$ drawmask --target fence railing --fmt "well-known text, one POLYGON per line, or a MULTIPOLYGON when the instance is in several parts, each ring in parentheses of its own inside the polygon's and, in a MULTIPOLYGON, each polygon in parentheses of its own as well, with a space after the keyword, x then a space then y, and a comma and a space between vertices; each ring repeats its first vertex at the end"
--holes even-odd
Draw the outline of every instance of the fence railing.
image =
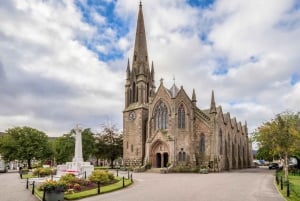
MULTIPOLYGON (((286 196, 289 197, 290 197, 291 194, 297 198, 299 198, 300 200, 300 192, 297 191, 294 183, 288 180, 289 181, 284 181, 282 175, 279 175, 279 171, 276 171, 275 180, 277 185, 280 185, 280 190, 285 191, 286 191, 286 196)), ((291 173, 291 175, 296 176, 300 176, 300 170, 292 170, 291 173)))

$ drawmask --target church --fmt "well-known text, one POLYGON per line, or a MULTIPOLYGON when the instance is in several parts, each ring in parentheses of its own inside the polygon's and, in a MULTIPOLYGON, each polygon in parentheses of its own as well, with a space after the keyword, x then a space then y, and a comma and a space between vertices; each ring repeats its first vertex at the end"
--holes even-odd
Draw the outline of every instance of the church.
POLYGON ((149 62, 146 37, 142 7, 140 2, 138 14, 134 49, 132 63, 128 60, 126 72, 125 95, 125 107, 123 113, 123 158, 125 166, 130 167, 142 167, 149 166, 153 168, 174 167, 183 166, 193 168, 206 168, 211 172, 250 167, 252 162, 252 146, 248 138, 247 122, 243 125, 228 113, 223 113, 222 107, 216 105, 213 90, 211 96, 210 108, 206 109, 198 109, 195 89, 190 97, 181 86, 179 89, 174 83, 171 87, 164 86, 163 79, 161 79, 158 88, 155 84, 155 72, 153 63, 149 62))

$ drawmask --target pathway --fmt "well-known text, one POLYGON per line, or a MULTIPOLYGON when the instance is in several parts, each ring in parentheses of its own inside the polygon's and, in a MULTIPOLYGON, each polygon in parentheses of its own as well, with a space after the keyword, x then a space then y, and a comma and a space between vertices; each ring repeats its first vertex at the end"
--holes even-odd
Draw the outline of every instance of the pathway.
POLYGON ((3 201, 38 201, 38 199, 33 195, 32 195, 30 190, 26 189, 26 180, 21 180, 19 175, 18 172, 14 171, 14 172, 5 173, 1 173, 0 176, 0 200, 3 201))

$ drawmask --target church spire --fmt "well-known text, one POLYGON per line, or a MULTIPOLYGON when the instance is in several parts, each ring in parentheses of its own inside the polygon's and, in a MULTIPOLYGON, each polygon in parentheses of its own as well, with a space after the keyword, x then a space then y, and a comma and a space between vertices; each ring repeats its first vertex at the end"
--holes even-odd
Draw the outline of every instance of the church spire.
POLYGON ((215 100, 214 95, 214 91, 212 91, 211 101, 210 110, 210 114, 216 114, 217 113, 216 108, 215 100))
POLYGON ((143 13, 142 8, 142 3, 140 2, 139 6, 139 10, 138 15, 136 33, 134 50, 133 63, 133 69, 135 69, 139 70, 138 68, 142 65, 147 68, 148 67, 149 69, 148 60, 148 56, 146 39, 146 35, 145 30, 143 13))

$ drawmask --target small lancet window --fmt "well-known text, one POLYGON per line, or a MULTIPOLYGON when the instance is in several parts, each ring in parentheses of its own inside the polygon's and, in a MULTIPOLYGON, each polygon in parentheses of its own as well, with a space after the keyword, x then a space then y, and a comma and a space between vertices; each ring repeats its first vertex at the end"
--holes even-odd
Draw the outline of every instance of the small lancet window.
POLYGON ((178 153, 179 155, 179 161, 185 161, 186 159, 186 154, 183 150, 183 148, 180 149, 182 150, 178 153))
POLYGON ((199 143, 200 147, 199 145, 200 151, 199 149, 200 153, 205 153, 205 136, 202 132, 200 139, 200 145, 199 143))
POLYGON ((185 128, 185 111, 182 103, 178 109, 178 128, 185 128))

